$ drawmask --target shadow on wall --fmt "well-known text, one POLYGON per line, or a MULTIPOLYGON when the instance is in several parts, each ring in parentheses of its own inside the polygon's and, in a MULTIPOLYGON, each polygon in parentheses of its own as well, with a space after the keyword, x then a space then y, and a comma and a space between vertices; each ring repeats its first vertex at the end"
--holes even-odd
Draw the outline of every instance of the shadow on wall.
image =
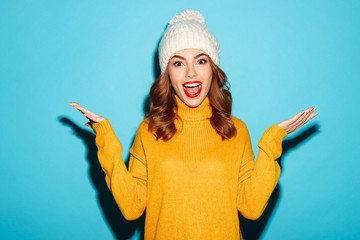
MULTIPOLYGON (((281 188, 279 183, 275 188, 269 200, 268 205, 262 215, 259 219, 254 221, 246 219, 239 214, 240 227, 242 232, 243 238, 246 240, 256 240, 260 238, 275 208, 281 193, 281 188)), ((319 131, 320 126, 317 123, 313 124, 305 130, 295 137, 284 141, 282 145, 283 151, 281 157, 277 160, 281 168, 281 171, 284 172, 283 165, 283 160, 290 151, 291 150, 295 150, 300 145, 305 142, 309 140, 321 131, 319 131)))
MULTIPOLYGON (((145 216, 145 212, 140 219, 133 221, 127 221, 123 216, 114 199, 112 194, 108 188, 105 181, 105 175, 98 160, 97 153, 97 148, 95 142, 95 134, 85 129, 81 128, 68 118, 64 117, 60 117, 58 120, 64 125, 70 127, 78 138, 82 140, 87 150, 86 158, 89 164, 89 177, 93 186, 97 192, 97 198, 98 204, 101 208, 104 218, 106 221, 116 239, 123 240, 131 238, 134 234, 136 230, 141 231, 141 237, 143 240, 145 216)), ((129 162, 127 158, 127 163, 129 162)))

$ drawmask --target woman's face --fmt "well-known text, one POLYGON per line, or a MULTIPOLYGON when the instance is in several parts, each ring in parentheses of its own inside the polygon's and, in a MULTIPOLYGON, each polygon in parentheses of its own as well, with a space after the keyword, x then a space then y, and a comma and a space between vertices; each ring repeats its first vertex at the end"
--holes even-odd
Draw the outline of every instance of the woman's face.
POLYGON ((211 85, 212 77, 212 71, 208 55, 204 52, 200 50, 196 49, 183 49, 173 54, 169 61, 168 66, 168 70, 170 79, 172 86, 175 91, 177 95, 184 103, 190 107, 195 107, 199 106, 208 94, 211 85))

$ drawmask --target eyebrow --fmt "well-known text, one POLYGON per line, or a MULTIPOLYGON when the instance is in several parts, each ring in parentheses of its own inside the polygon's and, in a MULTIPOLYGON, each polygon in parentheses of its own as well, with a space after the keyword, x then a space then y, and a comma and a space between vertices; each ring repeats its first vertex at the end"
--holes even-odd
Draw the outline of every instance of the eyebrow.
MULTIPOLYGON (((196 59, 202 56, 208 56, 208 55, 204 53, 201 53, 197 55, 196 54, 195 59, 196 59)), ((187 60, 183 57, 178 55, 173 55, 175 56, 171 57, 171 59, 176 57, 182 59, 183 60, 187 60)))

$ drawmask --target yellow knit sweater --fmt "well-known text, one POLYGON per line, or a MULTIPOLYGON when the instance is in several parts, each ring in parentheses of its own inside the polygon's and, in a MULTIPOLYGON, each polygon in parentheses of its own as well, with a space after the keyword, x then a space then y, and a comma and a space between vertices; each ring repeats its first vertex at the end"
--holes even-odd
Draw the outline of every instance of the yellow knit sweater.
POLYGON ((145 233, 145 240, 152 239, 242 239, 239 227, 238 210, 245 218, 254 219, 260 217, 275 186, 280 175, 280 169, 278 164, 275 160, 281 155, 281 143, 287 132, 275 124, 266 130, 258 145, 260 149, 255 165, 248 129, 242 121, 234 117, 231 118, 237 129, 237 136, 223 141, 212 127, 208 119, 212 113, 207 97, 198 108, 190 108, 177 98, 179 107, 178 112, 182 120, 176 122, 177 132, 173 138, 166 142, 156 139, 152 133, 148 132, 148 120, 144 120, 139 126, 134 143, 130 150, 131 154, 128 171, 121 157, 122 147, 115 135, 108 120, 93 124, 93 128, 96 134, 96 143, 98 147, 98 157, 106 176, 106 182, 125 218, 131 220, 139 218, 146 208, 145 233))

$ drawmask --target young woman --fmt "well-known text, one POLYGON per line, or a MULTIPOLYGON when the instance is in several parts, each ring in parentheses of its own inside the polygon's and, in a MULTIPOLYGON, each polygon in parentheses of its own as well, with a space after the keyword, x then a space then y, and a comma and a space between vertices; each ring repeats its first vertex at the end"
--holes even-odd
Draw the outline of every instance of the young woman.
POLYGON ((260 149, 255 165, 250 138, 246 124, 231 115, 232 98, 228 88, 226 76, 219 67, 220 48, 218 42, 206 27, 204 17, 198 11, 188 10, 173 17, 165 31, 159 46, 159 57, 162 74, 154 83, 150 91, 151 107, 146 119, 139 126, 134 143, 130 151, 131 155, 128 170, 121 157, 122 148, 108 120, 90 111, 75 102, 70 104, 82 112, 90 121, 86 125, 92 127, 96 134, 99 161, 106 175, 106 182, 125 218, 131 220, 139 218, 146 208, 145 239, 241 239, 241 233, 239 228, 238 211, 246 218, 253 219, 260 217, 280 176, 280 168, 276 160, 281 154, 281 145, 283 138, 303 125, 315 116, 315 106, 300 112, 292 118, 272 126, 266 130, 258 145, 260 149))

